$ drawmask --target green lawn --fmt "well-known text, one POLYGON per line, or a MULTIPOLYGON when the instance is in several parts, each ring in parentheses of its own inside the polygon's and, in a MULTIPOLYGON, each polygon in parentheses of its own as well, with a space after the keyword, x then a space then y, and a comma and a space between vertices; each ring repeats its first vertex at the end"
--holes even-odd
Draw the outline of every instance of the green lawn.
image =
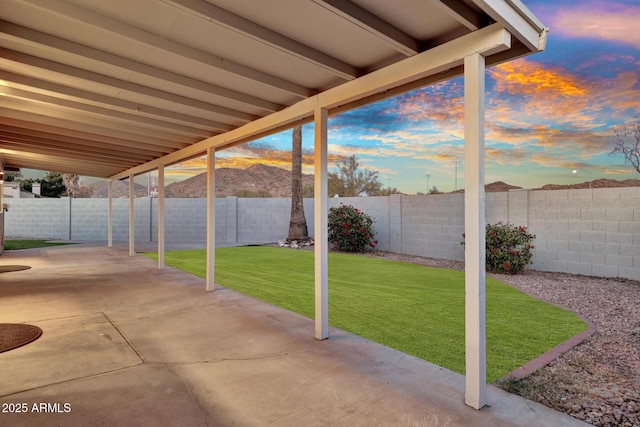
MULTIPOLYGON (((464 374, 464 276, 462 272, 347 254, 329 253, 329 321, 331 325, 464 374)), ((487 381, 492 382, 560 343, 586 329, 586 325, 574 314, 535 299, 497 280, 486 277, 487 307, 487 381)), ((216 249, 216 283, 309 317, 314 316, 314 271, 313 252, 270 247, 234 247, 216 249)), ((205 278, 205 249, 167 252, 165 258, 167 264, 205 278)), ((148 257, 157 258, 157 254, 149 253, 148 257)))
POLYGON ((59 243, 51 242, 44 240, 5 240, 4 245, 4 250, 16 250, 38 248, 43 247, 64 245, 73 244, 71 243, 59 243))

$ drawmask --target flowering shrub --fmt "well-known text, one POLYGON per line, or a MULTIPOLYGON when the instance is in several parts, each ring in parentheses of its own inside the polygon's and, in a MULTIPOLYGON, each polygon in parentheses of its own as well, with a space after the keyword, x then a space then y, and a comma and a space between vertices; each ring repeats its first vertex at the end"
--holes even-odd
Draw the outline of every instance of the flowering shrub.
POLYGON ((374 249, 378 242, 377 240, 373 240, 375 234, 372 227, 374 221, 369 215, 350 205, 341 205, 338 207, 329 208, 328 219, 328 241, 334 245, 335 249, 346 252, 361 252, 374 249))
POLYGON ((530 243, 535 239, 535 235, 527 233, 526 227, 499 222, 495 224, 487 224, 486 229, 486 270, 494 273, 511 274, 516 274, 522 270, 530 261, 532 257, 531 251, 535 247, 530 243))

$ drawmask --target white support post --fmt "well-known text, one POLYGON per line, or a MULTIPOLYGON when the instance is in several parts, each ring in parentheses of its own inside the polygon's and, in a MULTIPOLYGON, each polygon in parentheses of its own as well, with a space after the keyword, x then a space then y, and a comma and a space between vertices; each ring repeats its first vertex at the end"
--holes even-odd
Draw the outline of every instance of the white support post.
POLYGON ((129 256, 135 256, 135 220, 134 222, 135 212, 134 208, 135 204, 134 181, 135 176, 132 174, 129 175, 129 256))
POLYGON ((485 154, 484 143, 484 126, 485 108, 484 104, 485 78, 485 57, 476 53, 464 58, 464 92, 465 114, 464 118, 465 152, 465 322, 466 357, 466 382, 465 403, 478 410, 486 405, 486 336, 485 291, 485 221, 484 158, 485 154))
POLYGON ((315 338, 321 340, 329 337, 328 326, 328 212, 327 138, 327 128, 328 110, 319 108, 314 111, 315 129, 314 154, 314 174, 315 178, 314 205, 314 238, 315 244, 314 248, 315 272, 315 338))
POLYGON ((107 246, 112 248, 113 244, 113 194, 112 185, 113 181, 108 179, 108 241, 107 246))
POLYGON ((158 169, 157 200, 158 200, 157 224, 158 254, 158 269, 163 269, 165 265, 164 263, 165 247, 165 216, 164 181, 164 165, 160 165, 158 169))
POLYGON ((215 149, 210 146, 207 150, 207 244, 206 283, 206 291, 215 291, 215 203, 216 199, 215 178, 215 149))

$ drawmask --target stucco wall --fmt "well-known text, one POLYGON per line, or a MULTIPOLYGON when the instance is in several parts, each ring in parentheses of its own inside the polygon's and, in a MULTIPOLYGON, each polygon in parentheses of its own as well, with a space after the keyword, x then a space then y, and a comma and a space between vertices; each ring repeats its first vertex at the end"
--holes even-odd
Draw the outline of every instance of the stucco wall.
MULTIPOLYGON (((627 188, 543 191, 518 190, 502 193, 486 193, 486 223, 506 222, 527 226, 536 237, 532 268, 547 271, 557 271, 607 277, 623 277, 640 281, 640 187, 627 188)), ((430 257, 457 260, 463 260, 464 250, 460 244, 464 230, 464 194, 440 194, 419 196, 397 195, 377 197, 328 199, 330 208, 341 203, 354 205, 374 217, 379 249, 430 257)), ((57 199, 14 199, 5 217, 5 234, 10 237, 35 237, 78 240, 107 240, 107 199, 57 199), (69 209, 71 205, 71 234, 69 234, 69 209)), ((286 237, 289 223, 290 198, 266 198, 250 199, 229 197, 216 200, 216 241, 227 243, 269 243, 286 237)), ((167 242, 206 242, 206 199, 165 199, 165 226, 167 242)), ((140 198, 135 200, 135 232, 137 241, 157 240, 157 199, 140 198)), ((113 199, 113 239, 123 241, 128 239, 128 199, 113 199)), ((313 199, 305 199, 305 210, 309 233, 314 235, 313 199)))

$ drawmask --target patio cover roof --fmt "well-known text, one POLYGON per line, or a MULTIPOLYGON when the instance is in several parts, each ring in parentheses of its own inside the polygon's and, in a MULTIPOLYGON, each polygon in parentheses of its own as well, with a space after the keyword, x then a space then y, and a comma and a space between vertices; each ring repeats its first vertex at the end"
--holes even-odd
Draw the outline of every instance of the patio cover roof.
POLYGON ((485 51, 487 66, 544 49, 546 29, 518 0, 381 0, 113 0, 98 2, 91 0, 4 0, 0 6, 0 156, 5 168, 29 168, 120 179, 205 153, 208 147, 219 149, 313 120, 313 109, 319 105, 331 114, 461 74, 463 57, 481 37, 509 38, 506 44, 496 44, 495 52, 485 51))

